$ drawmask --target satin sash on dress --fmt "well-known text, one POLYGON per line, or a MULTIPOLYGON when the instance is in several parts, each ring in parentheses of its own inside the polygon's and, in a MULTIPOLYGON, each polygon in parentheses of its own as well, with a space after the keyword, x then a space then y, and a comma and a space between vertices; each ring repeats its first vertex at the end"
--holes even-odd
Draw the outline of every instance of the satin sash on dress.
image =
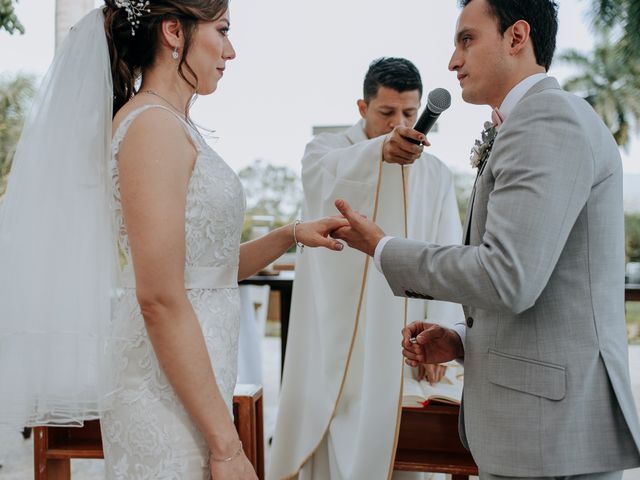
MULTIPOLYGON (((237 288, 238 267, 228 266, 201 267, 193 266, 187 266, 185 269, 185 289, 209 289, 232 288, 237 288)), ((121 288, 132 289, 136 288, 134 272, 132 266, 127 266, 120 272, 119 285, 121 288)))

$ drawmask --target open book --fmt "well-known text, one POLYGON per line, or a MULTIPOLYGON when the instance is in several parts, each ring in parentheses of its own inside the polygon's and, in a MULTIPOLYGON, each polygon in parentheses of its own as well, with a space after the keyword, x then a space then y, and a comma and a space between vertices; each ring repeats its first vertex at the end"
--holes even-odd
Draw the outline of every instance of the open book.
POLYGON ((405 372, 402 407, 421 408, 427 406, 428 402, 435 401, 459 405, 461 402, 463 382, 463 367, 458 363, 454 361, 445 364, 447 368, 444 376, 440 382, 434 386, 430 385, 426 380, 417 381, 414 377, 411 369, 405 368, 405 372))

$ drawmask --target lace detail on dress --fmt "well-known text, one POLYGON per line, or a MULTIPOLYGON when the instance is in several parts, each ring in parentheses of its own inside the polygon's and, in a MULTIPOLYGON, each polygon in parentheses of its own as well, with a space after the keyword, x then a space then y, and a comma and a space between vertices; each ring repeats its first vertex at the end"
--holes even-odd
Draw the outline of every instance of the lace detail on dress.
MULTIPOLYGON (((160 367, 147 334, 134 289, 122 289, 115 300, 112 337, 111 360, 115 366, 117 391, 114 400, 114 408, 101 418, 107 478, 132 480, 210 478, 206 444, 185 410, 160 367)), ((197 150, 197 156, 188 187, 185 224, 186 254, 185 266, 237 266, 239 262, 239 244, 244 212, 244 194, 238 177, 204 141, 196 131, 176 115, 190 136, 197 150)), ((220 391, 231 414, 231 403, 236 380, 239 321, 239 297, 237 288, 187 290, 187 294, 200 323, 220 391)), ((141 112, 153 107, 172 111, 160 105, 146 105, 132 112, 120 124, 113 137, 111 165, 115 217, 119 233, 119 245, 128 265, 132 264, 127 232, 122 217, 117 159, 121 143, 130 125, 141 112)))

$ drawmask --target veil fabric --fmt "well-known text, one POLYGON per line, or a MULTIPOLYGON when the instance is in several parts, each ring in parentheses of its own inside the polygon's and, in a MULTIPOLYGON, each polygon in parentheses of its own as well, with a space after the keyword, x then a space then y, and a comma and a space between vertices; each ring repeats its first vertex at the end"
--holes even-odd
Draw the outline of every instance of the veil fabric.
POLYGON ((107 407, 113 383, 106 352, 111 314, 111 299, 116 292, 117 248, 111 203, 113 197, 109 169, 113 89, 102 9, 95 9, 79 21, 70 31, 44 79, 24 127, 16 152, 6 194, 0 206, 0 427, 18 428, 41 425, 81 425, 84 420, 97 418, 107 407))

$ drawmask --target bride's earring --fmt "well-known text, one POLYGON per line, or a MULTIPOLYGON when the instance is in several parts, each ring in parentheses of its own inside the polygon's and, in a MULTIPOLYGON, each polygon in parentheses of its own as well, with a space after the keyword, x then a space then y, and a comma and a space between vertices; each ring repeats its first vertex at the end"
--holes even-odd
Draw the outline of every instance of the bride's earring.
POLYGON ((172 53, 172 57, 174 60, 178 60, 179 56, 178 51, 178 46, 175 46, 173 51, 172 53))

